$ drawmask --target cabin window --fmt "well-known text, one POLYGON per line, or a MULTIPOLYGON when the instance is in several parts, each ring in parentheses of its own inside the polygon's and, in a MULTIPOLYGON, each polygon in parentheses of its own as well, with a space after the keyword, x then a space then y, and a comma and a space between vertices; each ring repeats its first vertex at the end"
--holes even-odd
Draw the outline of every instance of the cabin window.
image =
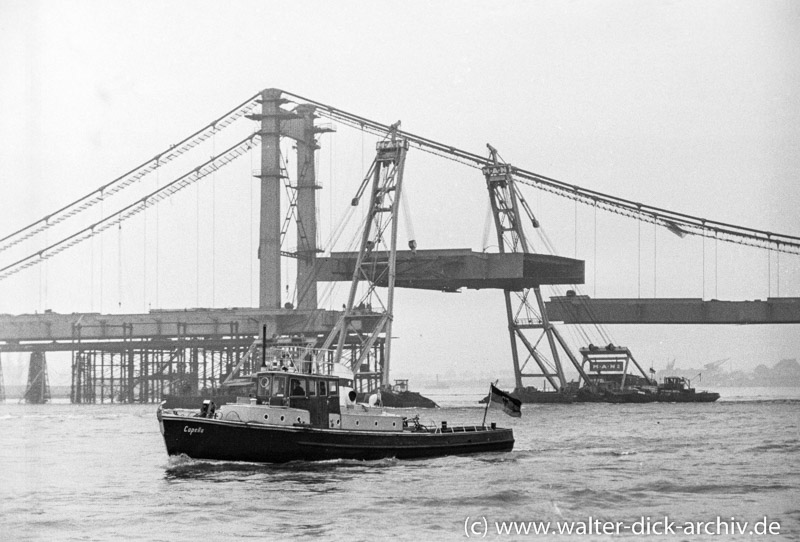
POLYGON ((316 381, 314 380, 308 380, 306 381, 307 385, 306 388, 308 391, 308 395, 313 396, 317 395, 316 394, 316 381))
POLYGON ((286 379, 282 377, 273 377, 272 396, 274 397, 281 396, 281 397, 286 395, 286 379))
POLYGON ((295 378, 290 379, 291 396, 306 396, 305 381, 295 378))
POLYGON ((270 391, 270 378, 266 376, 262 376, 258 378, 259 388, 259 395, 269 395, 270 391))
POLYGON ((329 394, 331 396, 338 396, 338 383, 336 380, 332 380, 328 382, 329 394))
POLYGON ((327 394, 327 385, 326 381, 322 380, 320 380, 319 382, 318 380, 319 395, 322 396, 326 396, 327 394))

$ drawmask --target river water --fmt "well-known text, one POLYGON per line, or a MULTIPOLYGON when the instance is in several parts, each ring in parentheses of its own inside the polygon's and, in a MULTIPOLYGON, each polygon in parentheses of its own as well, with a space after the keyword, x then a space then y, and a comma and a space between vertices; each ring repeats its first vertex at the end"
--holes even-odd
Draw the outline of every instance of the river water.
MULTIPOLYGON (((722 400, 714 404, 564 405, 524 405, 522 418, 513 419, 491 410, 488 420, 514 429, 516 441, 514 452, 410 461, 341 461, 271 465, 223 463, 167 457, 152 405, 0 404, 0 540, 101 540, 192 541, 317 539, 355 541, 398 540, 612 540, 800 540, 800 397, 796 391, 724 390, 722 400), (534 521, 550 522, 547 535, 533 534, 534 521), (618 535, 603 529, 603 521, 618 524, 618 535), (574 529, 572 535, 553 535, 566 526, 574 529)), ((431 394, 444 408, 420 411, 422 421, 430 423, 479 424, 484 410, 475 404, 481 392, 446 391, 431 394)))

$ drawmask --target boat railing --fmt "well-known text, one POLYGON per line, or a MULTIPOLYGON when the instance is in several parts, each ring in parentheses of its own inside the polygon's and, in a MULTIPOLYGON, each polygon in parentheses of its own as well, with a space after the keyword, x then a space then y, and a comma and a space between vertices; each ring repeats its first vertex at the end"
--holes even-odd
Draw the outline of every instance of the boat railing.
POLYGON ((336 363, 331 361, 334 350, 311 347, 307 345, 279 345, 266 348, 263 353, 257 351, 252 354, 261 362, 261 366, 274 370, 287 370, 310 374, 330 376, 334 375, 336 363), (262 355, 265 360, 261 361, 262 355))
POLYGON ((491 427, 474 425, 472 426, 452 426, 436 427, 433 432, 437 434, 444 433, 474 432, 492 431, 491 427))

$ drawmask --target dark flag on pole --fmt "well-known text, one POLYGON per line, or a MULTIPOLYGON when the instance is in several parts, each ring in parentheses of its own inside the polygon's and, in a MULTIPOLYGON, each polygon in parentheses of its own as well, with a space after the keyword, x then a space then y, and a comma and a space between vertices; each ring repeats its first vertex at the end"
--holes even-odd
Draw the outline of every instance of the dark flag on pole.
POLYGON ((521 402, 520 400, 497 388, 493 385, 490 385, 489 401, 488 406, 494 408, 498 408, 502 410, 511 417, 521 417, 521 402))

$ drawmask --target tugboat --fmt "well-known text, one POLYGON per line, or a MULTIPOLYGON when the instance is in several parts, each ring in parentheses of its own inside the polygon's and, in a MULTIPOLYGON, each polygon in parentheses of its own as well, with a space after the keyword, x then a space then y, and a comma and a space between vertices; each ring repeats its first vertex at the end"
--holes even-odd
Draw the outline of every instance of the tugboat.
POLYGON ((703 391, 698 392, 691 387, 691 383, 688 379, 681 377, 665 377, 663 384, 658 384, 657 401, 662 402, 714 402, 720 398, 720 394, 715 392, 703 391))
POLYGON ((184 455, 197 459, 275 463, 340 459, 372 460, 391 457, 405 459, 489 452, 504 452, 513 450, 514 438, 512 429, 498 428, 496 424, 450 427, 443 421, 440 427, 425 427, 418 419, 386 414, 380 409, 355 403, 356 392, 340 384, 340 379, 326 366, 323 371, 315 361, 305 361, 298 367, 294 364, 266 366, 252 376, 255 392, 254 397, 239 398, 236 402, 217 406, 210 400, 206 400, 200 410, 165 409, 162 404, 156 413, 169 456, 184 455))

